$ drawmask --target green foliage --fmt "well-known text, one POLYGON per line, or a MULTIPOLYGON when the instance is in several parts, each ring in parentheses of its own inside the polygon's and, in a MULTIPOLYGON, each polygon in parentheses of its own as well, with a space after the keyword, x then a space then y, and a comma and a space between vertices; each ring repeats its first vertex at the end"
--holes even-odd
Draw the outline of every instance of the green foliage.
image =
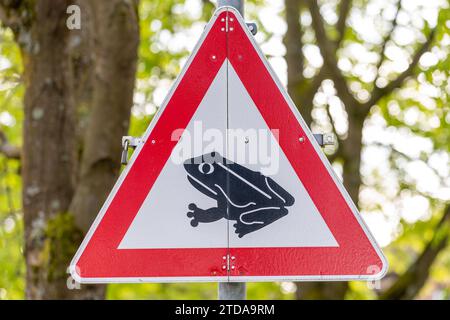
POLYGON ((20 198, 21 182, 17 174, 18 166, 18 161, 8 161, 0 158, 0 300, 5 299, 22 299, 24 296, 24 290, 25 284, 24 280, 25 272, 25 263, 23 257, 23 221, 21 212, 19 211, 20 205, 20 198))
MULTIPOLYGON (((0 299, 22 299, 24 295, 25 262, 23 258, 23 218, 21 210, 21 192, 20 163, 16 160, 9 160, 0 155, 0 299)), ((22 124, 23 114, 22 109, 23 87, 20 78, 22 67, 19 49, 14 41, 12 32, 0 28, 0 129, 6 136, 10 144, 17 145, 22 144, 22 124)))
POLYGON ((193 284, 114 284, 108 286, 107 299, 134 299, 153 300, 176 299, 214 299, 216 296, 217 285, 208 283, 202 284, 197 283, 193 284))
MULTIPOLYGON (((133 299, 154 300, 177 299, 185 299, 192 300, 203 299, 212 300, 217 299, 218 284, 214 283, 193 283, 191 284, 182 283, 178 284, 113 284, 108 286, 107 299, 133 299)), ((267 299, 293 299, 295 285, 291 283, 247 283, 247 293, 248 299, 262 300, 267 299), (280 287, 285 288, 283 291, 280 287)))
POLYGON ((59 213, 49 220, 45 229, 45 244, 42 252, 43 266, 47 271, 48 280, 53 281, 57 279, 63 279, 67 278, 67 267, 78 248, 78 244, 83 240, 83 233, 76 227, 73 215, 69 213, 59 213))

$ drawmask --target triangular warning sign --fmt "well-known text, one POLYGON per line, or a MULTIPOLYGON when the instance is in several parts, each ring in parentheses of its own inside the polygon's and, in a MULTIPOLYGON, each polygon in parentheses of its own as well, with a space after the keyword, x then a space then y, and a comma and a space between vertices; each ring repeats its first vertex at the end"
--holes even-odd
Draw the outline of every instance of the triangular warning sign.
POLYGON ((255 281, 284 280, 343 280, 380 278, 387 270, 386 260, 359 215, 355 207, 308 128, 259 49, 238 12, 230 7, 217 10, 186 65, 105 203, 72 262, 71 272, 76 281, 87 282, 255 281))

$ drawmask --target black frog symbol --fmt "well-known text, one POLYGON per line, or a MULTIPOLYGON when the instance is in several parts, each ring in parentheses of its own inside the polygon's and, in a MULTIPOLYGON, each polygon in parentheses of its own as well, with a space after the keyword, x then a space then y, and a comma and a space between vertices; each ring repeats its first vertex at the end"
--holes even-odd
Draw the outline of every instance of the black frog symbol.
POLYGON ((184 167, 187 172, 187 177, 190 183, 199 191, 217 201, 217 207, 206 209, 198 208, 195 203, 189 204, 187 216, 191 219, 190 223, 195 228, 201 223, 210 223, 224 218, 237 222, 233 225, 237 234, 241 238, 245 235, 260 229, 270 224, 288 214, 286 207, 293 206, 295 199, 289 193, 269 177, 264 176, 259 172, 251 170, 241 165, 234 163, 223 157, 217 151, 184 161, 184 167))

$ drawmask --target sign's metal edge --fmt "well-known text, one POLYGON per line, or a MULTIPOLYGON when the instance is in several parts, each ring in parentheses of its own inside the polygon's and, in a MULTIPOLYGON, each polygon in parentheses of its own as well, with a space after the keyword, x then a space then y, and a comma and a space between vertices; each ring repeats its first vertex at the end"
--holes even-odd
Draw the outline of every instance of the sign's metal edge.
POLYGON ((72 276, 75 281, 84 284, 94 284, 117 283, 166 283, 170 282, 176 283, 209 282, 267 282, 300 281, 304 282, 323 281, 337 282, 342 281, 376 281, 381 279, 383 275, 334 275, 312 276, 232 276, 202 277, 134 277, 88 278, 81 278, 76 274, 72 276))

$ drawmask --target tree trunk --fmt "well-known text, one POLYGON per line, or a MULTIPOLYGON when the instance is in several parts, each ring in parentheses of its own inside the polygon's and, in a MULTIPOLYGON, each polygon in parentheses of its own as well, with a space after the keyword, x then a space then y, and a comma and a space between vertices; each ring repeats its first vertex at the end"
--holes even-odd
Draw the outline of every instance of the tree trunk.
MULTIPOLYGON (((360 172, 361 160, 361 156, 363 144, 362 139, 363 128, 365 119, 365 115, 361 115, 350 111, 348 115, 349 126, 346 139, 342 141, 341 154, 343 161, 343 182, 346 189, 355 204, 358 208, 359 197, 359 193, 361 185, 361 176, 360 172)), ((358 106, 350 106, 347 110, 357 110, 358 106)))
POLYGON ((94 54, 95 65, 93 103, 86 128, 79 180, 70 211, 74 214, 78 226, 85 232, 87 231, 115 181, 120 168, 121 137, 128 132, 130 114, 133 98, 133 94, 139 38, 139 28, 137 12, 137 2, 130 2, 123 0, 116 0, 112 1, 90 1, 93 15, 93 24, 96 31, 94 54))
POLYGON ((82 286, 80 290, 69 290, 67 268, 85 233, 93 220, 117 177, 120 166, 121 137, 127 133, 133 96, 139 36, 139 24, 137 10, 137 1, 116 0, 112 1, 97 1, 80 0, 76 2, 82 9, 82 29, 71 31, 66 27, 67 8, 73 1, 36 0, 26 11, 31 12, 29 25, 21 25, 15 30, 24 60, 25 106, 23 161, 23 199, 25 222, 27 277, 26 297, 30 299, 104 298, 104 286, 82 286), (85 132, 81 137, 76 132, 85 132))
POLYGON ((300 22, 301 16, 301 10, 302 0, 285 0, 285 17, 287 24, 287 30, 283 40, 286 49, 286 53, 285 57, 287 65, 287 74, 288 80, 287 85, 287 89, 290 96, 295 103, 307 125, 311 125, 312 121, 312 117, 311 113, 312 109, 312 96, 309 100, 310 95, 304 91, 307 84, 303 74, 304 65, 303 44, 302 40, 303 34, 303 29, 300 22))
MULTIPOLYGON (((91 32, 93 39, 93 59, 95 63, 93 72, 93 84, 92 103, 87 123, 80 121, 80 131, 85 132, 79 178, 69 212, 74 215, 76 224, 83 232, 87 232, 117 178, 120 168, 121 138, 128 132, 131 107, 133 103, 133 95, 139 39, 139 24, 137 10, 137 2, 128 2, 123 0, 105 1, 99 1, 79 0, 90 11, 92 20, 89 24, 95 32, 91 32)), ((97 285, 93 286, 83 286, 83 298, 100 298, 104 296, 106 286, 97 285)), ((83 102, 79 105, 83 109, 83 102)))
POLYGON ((75 189, 75 177, 72 170, 76 165, 74 132, 75 128, 75 115, 70 53, 68 51, 69 31, 66 27, 66 9, 70 1, 39 0, 32 4, 33 20, 28 33, 21 33, 28 36, 27 43, 21 43, 24 65, 25 96, 24 137, 22 169, 23 181, 23 205, 25 224, 25 251, 27 267, 27 281, 26 296, 31 299, 66 298, 67 262, 76 249, 74 243, 79 242, 82 236, 81 232, 74 226, 73 221, 67 213, 75 189))

